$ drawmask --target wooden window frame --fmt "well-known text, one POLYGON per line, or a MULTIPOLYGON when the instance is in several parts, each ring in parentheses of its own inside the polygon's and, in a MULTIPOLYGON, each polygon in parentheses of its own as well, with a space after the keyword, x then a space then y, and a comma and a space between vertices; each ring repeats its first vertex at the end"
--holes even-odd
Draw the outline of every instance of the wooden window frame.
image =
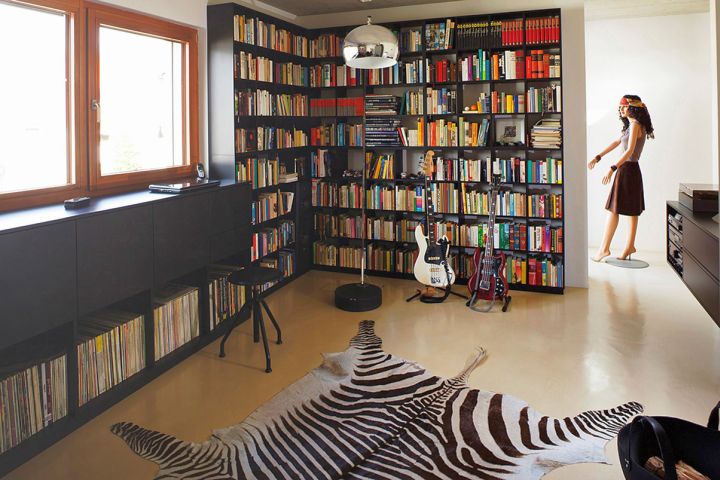
POLYGON ((86 190, 87 179, 86 156, 86 132, 84 114, 86 94, 84 46, 85 42, 85 12, 81 0, 4 0, 9 4, 54 11, 66 14, 66 70, 71 78, 66 87, 67 123, 67 146, 68 175, 74 169, 74 182, 67 185, 4 193, 0 193, 0 211, 36 206, 56 202, 83 194, 86 190))
POLYGON ((68 185, 4 193, 0 193, 0 212, 57 203, 69 198, 85 195, 99 196, 146 188, 149 183, 174 180, 194 176, 195 169, 200 160, 198 73, 198 32, 195 28, 184 26, 141 13, 79 0, 3 0, 7 3, 65 13, 68 19, 66 61, 68 71, 73 77, 66 90, 68 110, 67 126, 68 138, 68 161, 74 170, 74 183, 68 185), (97 98, 99 76, 97 66, 98 54, 97 35, 100 24, 167 39, 183 43, 183 160, 188 163, 181 166, 115 175, 101 176, 98 153, 99 147, 99 132, 95 110, 91 110, 91 98, 97 98))
POLYGON ((87 9, 88 91, 87 113, 88 123, 88 154, 89 190, 95 192, 111 193, 147 185, 152 182, 191 177, 199 160, 198 113, 198 34, 196 29, 179 25, 168 21, 112 7, 86 2, 87 9), (183 45, 183 66, 182 71, 183 109, 182 113, 183 123, 183 165, 168 168, 108 175, 101 175, 99 152, 100 134, 97 110, 92 109, 91 101, 100 97, 99 72, 99 28, 104 25, 110 27, 178 42, 183 45))

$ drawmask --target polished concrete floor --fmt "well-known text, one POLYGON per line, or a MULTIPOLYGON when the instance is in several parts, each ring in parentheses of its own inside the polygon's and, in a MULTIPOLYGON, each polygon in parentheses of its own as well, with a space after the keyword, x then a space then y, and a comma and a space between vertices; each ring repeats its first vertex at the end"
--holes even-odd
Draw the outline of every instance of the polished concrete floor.
MULTIPOLYGON (((479 314, 468 310, 458 298, 439 305, 404 302, 416 285, 410 281, 370 277, 372 282, 383 286, 384 305, 376 311, 362 314, 340 312, 331 305, 334 288, 357 277, 312 271, 270 297, 269 304, 282 323, 285 342, 282 346, 272 345, 273 374, 264 374, 262 347, 252 343, 249 322, 238 329, 227 345, 228 357, 218 359, 219 340, 177 366, 8 475, 6 479, 151 479, 157 466, 138 457, 108 430, 111 424, 125 420, 196 442, 206 439, 213 429, 238 423, 254 409, 320 363, 320 353, 344 350, 360 319, 374 319, 387 351, 418 362, 437 375, 450 376, 459 372, 469 354, 478 346, 484 346, 490 355, 469 380, 473 387, 512 394, 525 400, 544 414, 562 417, 588 409, 601 409, 632 400, 643 403, 648 414, 676 415, 703 424, 711 407, 720 399, 720 330, 658 254, 644 258, 652 263, 646 270, 623 270, 603 264, 590 264, 590 289, 568 289, 563 296, 515 292, 509 313, 479 314)), ((551 479, 621 479, 614 440, 606 449, 611 465, 590 464, 564 467, 545 477, 551 479)))

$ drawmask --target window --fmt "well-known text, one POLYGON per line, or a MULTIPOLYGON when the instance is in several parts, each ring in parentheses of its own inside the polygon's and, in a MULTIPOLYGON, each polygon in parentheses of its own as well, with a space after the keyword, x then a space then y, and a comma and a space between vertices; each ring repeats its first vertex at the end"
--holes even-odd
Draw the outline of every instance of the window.
POLYGON ((144 183, 157 178, 189 176, 198 160, 197 129, 197 91, 197 35, 195 30, 152 18, 144 17, 108 7, 93 5, 88 11, 88 67, 91 74, 89 82, 90 110, 89 114, 90 164, 90 188, 97 189, 131 183, 144 183))
POLYGON ((77 195, 112 193, 141 187, 153 182, 190 176, 199 160, 197 71, 197 30, 113 7, 73 0, 0 0, 0 56, 4 73, 0 78, 0 211, 54 202, 77 195))
POLYGON ((44 6, 34 6, 0 0, 0 56, 3 66, 3 73, 0 77, 0 200, 15 207, 16 201, 30 190, 41 196, 56 193, 66 196, 78 189, 78 143, 74 102, 81 94, 81 84, 74 82, 78 78, 73 46, 78 39, 76 25, 80 12, 76 2, 53 1, 44 6))

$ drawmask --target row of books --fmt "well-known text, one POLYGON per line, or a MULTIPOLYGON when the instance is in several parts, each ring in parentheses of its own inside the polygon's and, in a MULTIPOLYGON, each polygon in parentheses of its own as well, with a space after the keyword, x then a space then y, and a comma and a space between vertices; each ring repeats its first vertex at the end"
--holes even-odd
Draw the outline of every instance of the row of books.
POLYGON ((454 32, 456 24, 453 20, 448 18, 443 22, 431 23, 425 24, 425 49, 429 51, 432 50, 444 50, 454 48, 454 32))
POLYGON ((557 253, 563 253, 563 226, 556 227, 548 225, 528 225, 528 247, 530 251, 538 252, 557 253))
POLYGON ((436 89, 431 87, 427 87, 426 92, 426 111, 430 114, 447 114, 457 112, 457 90, 453 89, 445 88, 436 89))
POLYGON ((66 355, 61 355, 41 362, 0 380, 0 453, 6 452, 53 423, 65 417, 68 413, 66 363, 66 355))
POLYGON ((316 116, 332 117, 337 116, 364 116, 364 97, 351 97, 349 98, 319 98, 310 100, 310 116, 316 116))
POLYGON ((234 41, 254 45, 307 58, 322 58, 338 56, 342 54, 342 37, 332 33, 321 34, 317 38, 311 39, 303 35, 299 35, 277 26, 273 23, 266 22, 258 18, 244 15, 234 15, 234 41))
MULTIPOLYGON (((451 221, 439 221, 434 224, 436 238, 440 238, 445 235, 453 246, 472 247, 485 247, 487 241, 489 237, 489 226, 487 223, 465 224, 461 224, 451 221)), ((509 250, 525 250, 527 246, 527 224, 523 223, 507 222, 495 222, 491 236, 494 248, 509 250)))
POLYGON ((500 91, 492 91, 489 98, 490 100, 491 113, 525 113, 525 95, 521 94, 513 94, 500 91))
MULTIPOLYGON (((516 255, 506 255, 506 264, 504 274, 509 284, 518 285, 523 285, 527 283, 527 259, 516 255)), ((456 274, 456 277, 460 279, 469 279, 475 272, 475 265, 473 259, 473 255, 465 252, 460 252, 459 254, 450 256, 450 264, 456 274)))
POLYGON ((320 45, 320 40, 309 40, 305 36, 295 34, 272 23, 266 22, 258 18, 244 15, 234 15, 234 41, 263 47, 303 57, 308 57, 310 51, 317 51, 320 45))
POLYGON ((394 179, 395 154, 379 154, 371 152, 367 152, 365 155, 365 172, 366 178, 373 179, 394 179))
POLYGON ((469 182, 491 182, 493 174, 501 175, 501 183, 529 183, 562 184, 562 160, 549 157, 537 160, 526 160, 515 156, 507 159, 487 157, 483 159, 461 159, 437 157, 434 164, 433 180, 469 182))
MULTIPOLYGON (((263 258, 259 261, 259 266, 266 268, 273 268, 281 271, 285 278, 292 276, 296 272, 295 251, 288 249, 282 249, 278 251, 276 256, 271 256, 263 258)), ((280 282, 278 281, 274 281, 272 282, 268 282, 260 286, 260 291, 265 291, 280 282)))
POLYGON ((561 85, 551 84, 546 87, 530 87, 527 91, 527 101, 526 101, 528 112, 534 113, 537 112, 562 112, 562 100, 561 85))
POLYGON ((409 90, 404 92, 400 100, 399 115, 424 115, 424 98, 422 88, 415 91, 409 90))
POLYGON ((526 63, 526 74, 528 79, 561 78, 561 55, 558 53, 551 53, 541 49, 537 50, 530 50, 529 54, 525 57, 526 63))
POLYGON ((532 193, 528 192, 528 207, 527 211, 529 217, 559 219, 563 218, 563 194, 545 193, 532 193))
POLYGON ((235 79, 274 83, 278 84, 287 85, 310 87, 310 71, 308 67, 290 62, 276 62, 268 58, 260 56, 257 57, 250 53, 246 52, 240 52, 234 55, 235 62, 234 67, 234 77, 235 79))
POLYGON ((457 82, 457 75, 458 71, 456 62, 446 58, 434 61, 426 58, 426 66, 428 82, 445 83, 449 82, 453 83, 457 82))
POLYGON ((338 123, 324 124, 317 127, 311 127, 311 146, 363 146, 363 124, 354 125, 341 122, 338 123))
POLYGON ((422 33, 420 28, 411 28, 407 29, 402 29, 399 31, 394 31, 398 40, 398 45, 401 53, 414 52, 418 52, 422 51, 422 33))
POLYGON ((485 49, 498 48, 508 45, 513 45, 518 35, 522 38, 522 20, 501 20, 469 22, 463 22, 458 24, 457 31, 457 48, 462 50, 471 49, 485 49), (516 33, 513 35, 506 33, 511 29, 516 33))
POLYGON ((478 81, 516 79, 524 79, 526 64, 524 50, 507 50, 503 52, 492 53, 485 50, 478 50, 478 53, 462 58, 458 66, 460 81, 478 81))
POLYGON ((236 181, 241 182, 251 182, 253 189, 261 188, 279 184, 279 162, 277 158, 256 158, 252 157, 236 161, 236 181))
POLYGON ((295 240, 295 229, 294 222, 290 221, 284 221, 277 227, 265 228, 257 232, 253 233, 251 241, 251 261, 255 261, 277 251, 282 248, 292 244, 295 240))
POLYGON ((142 370, 146 365, 144 316, 119 310, 105 309, 85 318, 78 325, 79 342, 76 347, 78 367, 78 401, 81 406, 142 370))
MULTIPOLYGON (((500 190, 497 194, 495 200, 495 215, 514 217, 522 217, 526 216, 526 194, 522 192, 517 192, 506 190, 500 190)), ((466 188, 463 183, 461 187, 463 203, 463 213, 467 215, 488 215, 490 203, 490 193, 466 188)), ((454 188, 454 184, 444 184, 454 188)))
POLYGON ((269 126, 259 126, 255 128, 235 128, 235 137, 236 153, 298 147, 308 146, 308 137, 306 132, 295 128, 291 129, 269 126))
POLYGON ((245 287, 231 284, 227 279, 238 267, 219 265, 211 265, 208 270, 210 282, 208 286, 209 310, 209 325, 210 331, 214 330, 220 323, 233 317, 242 308, 246 301, 246 291, 245 287))
POLYGON ((308 96, 301 94, 273 94, 266 90, 248 90, 235 91, 235 115, 239 117, 244 116, 307 116, 309 112, 308 107, 308 96))
POLYGON ((334 157, 333 153, 325 149, 318 149, 311 152, 310 159, 310 169, 311 177, 315 178, 322 177, 327 177, 333 175, 333 161, 334 157))
POLYGON ((323 87, 352 86, 361 85, 365 84, 365 77, 362 73, 362 70, 357 69, 344 65, 340 65, 333 63, 327 63, 323 64, 310 66, 308 72, 309 78, 309 87, 323 87))
POLYGON ((381 69, 372 69, 366 70, 366 76, 364 80, 367 85, 388 85, 424 83, 428 77, 427 70, 428 60, 416 59, 412 60, 399 60, 395 65, 381 69))
POLYGON ((154 355, 156 361, 180 347, 199 335, 198 288, 170 284, 162 290, 156 292, 156 296, 153 300, 155 304, 153 310, 154 334, 154 355))
POLYGON ((289 213, 292 209, 294 198, 294 192, 286 192, 277 190, 277 192, 268 192, 259 194, 257 200, 253 201, 251 205, 251 221, 254 226, 264 222, 289 213))

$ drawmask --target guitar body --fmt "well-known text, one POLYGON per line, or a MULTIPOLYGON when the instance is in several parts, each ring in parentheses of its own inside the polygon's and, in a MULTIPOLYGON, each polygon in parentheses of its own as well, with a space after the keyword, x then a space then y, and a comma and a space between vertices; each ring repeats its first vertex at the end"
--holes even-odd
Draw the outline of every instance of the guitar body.
POLYGON ((446 266, 449 272, 450 281, 448 283, 448 274, 444 266, 447 262, 450 247, 447 238, 443 237, 437 241, 434 245, 428 245, 428 241, 423 232, 422 225, 418 225, 415 230, 415 237, 419 248, 418 257, 414 265, 414 274, 416 279, 424 285, 441 288, 447 287, 455 282, 455 274, 449 265, 446 266))
POLYGON ((490 257, 491 263, 485 266, 488 271, 487 279, 487 283, 483 284, 482 279, 483 266, 484 266, 485 251, 478 247, 473 254, 473 263, 475 267, 475 271, 468 281, 468 290, 476 299, 480 299, 488 301, 503 298, 507 295, 508 289, 508 283, 505 274, 506 258, 504 253, 498 252, 490 257))

